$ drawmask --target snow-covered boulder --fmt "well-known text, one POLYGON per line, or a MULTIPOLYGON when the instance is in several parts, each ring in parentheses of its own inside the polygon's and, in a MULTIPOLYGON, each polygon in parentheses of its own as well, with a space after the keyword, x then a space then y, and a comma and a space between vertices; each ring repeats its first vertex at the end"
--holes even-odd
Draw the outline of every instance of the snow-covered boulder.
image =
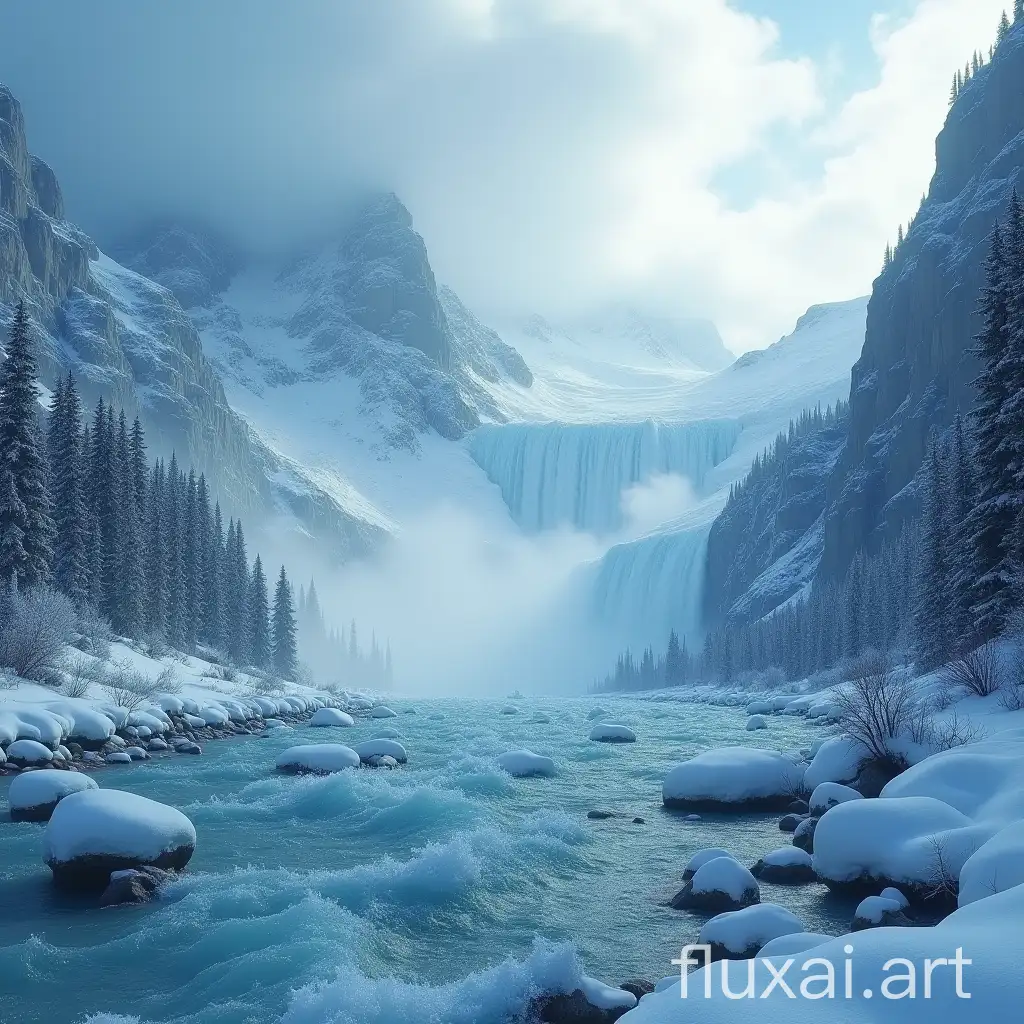
POLYGON ((139 760, 145 760, 149 759, 149 755, 145 749, 139 746, 130 746, 124 752, 132 761, 139 760))
POLYGON ((819 817, 832 807, 853 800, 863 799, 862 794, 855 790, 839 783, 826 782, 820 784, 814 789, 809 802, 810 814, 819 817))
POLYGON ((735 860, 732 854, 728 851, 722 848, 706 848, 694 854, 688 861, 683 873, 683 881, 689 880, 699 868, 709 861, 722 857, 735 860))
POLYGON ((862 765, 869 755, 867 749, 860 743, 846 736, 829 738, 821 744, 804 774, 804 786, 812 791, 824 782, 848 783, 856 778, 862 765))
POLYGON ((523 1019, 570 1024, 610 1024, 637 1005, 637 996, 624 988, 611 987, 593 978, 582 976, 578 980, 578 987, 572 991, 539 996, 532 1000, 523 1019))
POLYGON ((794 813, 788 813, 779 820, 778 827, 783 833, 793 834, 806 817, 806 815, 794 813))
POLYGON ((127 750, 122 751, 111 751, 104 756, 104 761, 108 764, 130 764, 132 759, 127 750))
POLYGON ((814 853, 814 838, 819 820, 817 817, 809 816, 800 821, 793 833, 792 843, 794 847, 809 853, 814 853))
POLYGON ((766 729, 768 725, 767 721, 763 715, 755 714, 749 717, 746 724, 746 731, 756 731, 766 729))
POLYGON ((624 725, 609 723, 599 723, 593 727, 588 738, 593 741, 611 743, 631 743, 636 742, 636 736, 634 732, 624 725))
POLYGON ((939 884, 955 886, 961 869, 974 851, 991 836, 991 829, 976 825, 961 812, 935 797, 919 797, 855 800, 835 806, 819 819, 814 836, 814 868, 820 879, 831 887, 877 891, 888 885, 899 888, 912 898, 922 899, 939 884))
POLYGON ((545 713, 536 713, 531 721, 531 724, 550 724, 551 720, 549 715, 545 713))
POLYGON ((782 936, 804 932, 802 922, 790 911, 774 904, 759 904, 734 911, 720 914, 704 924, 699 934, 699 943, 710 945, 712 959, 747 959, 756 955, 769 942, 782 936))
POLYGON ((313 714, 308 723, 312 727, 351 727, 355 725, 353 717, 345 712, 338 709, 325 707, 318 710, 313 714))
POLYGON ((608 713, 603 707, 597 706, 599 707, 592 708, 588 713, 586 717, 588 721, 595 721, 595 720, 607 717, 608 713))
POLYGON ((96 782, 87 775, 77 772, 54 769, 42 769, 30 772, 24 772, 12 779, 8 793, 11 819, 22 821, 48 821, 59 801, 73 793, 88 789, 98 788, 96 782))
POLYGON ((175 695, 169 694, 161 694, 156 697, 154 703, 162 710, 166 713, 173 714, 181 714, 185 709, 183 700, 175 695))
POLYGON ((758 700, 750 703, 745 707, 745 712, 748 716, 765 715, 773 713, 774 707, 770 701, 764 700, 758 700))
POLYGON ((19 739, 9 745, 6 752, 8 761, 13 765, 20 767, 37 767, 50 764, 53 759, 53 751, 42 743, 32 739, 19 739))
POLYGON ((349 768, 357 768, 361 762, 357 752, 344 744, 328 743, 299 745, 288 748, 277 757, 276 766, 278 770, 294 774, 329 774, 349 768))
POLYGON ((371 739, 357 744, 353 748, 362 762, 369 763, 373 758, 386 757, 392 757, 399 764, 405 764, 407 760, 407 752, 403 745, 397 741, 385 739, 371 739))
POLYGON ((805 851, 789 845, 772 851, 756 862, 751 869, 752 875, 757 879, 776 884, 805 884, 814 881, 816 877, 813 867, 811 855, 805 851))
POLYGON ((497 758, 497 763, 502 770, 515 777, 552 776, 556 774, 555 762, 549 757, 536 754, 529 750, 521 749, 504 753, 497 758))
POLYGON ((384 719, 397 717, 397 713, 389 707, 385 705, 377 705, 370 712, 369 717, 373 719, 384 719))
POLYGON ((167 751, 169 747, 168 743, 163 739, 158 736, 147 741, 146 749, 151 752, 160 752, 167 751))
POLYGON ((197 717, 202 720, 203 724, 213 726, 221 726, 225 725, 230 721, 230 717, 227 711, 222 707, 211 705, 201 707, 197 717))
POLYGON ((675 767, 668 773, 663 784, 663 802, 668 807, 703 810, 785 809, 802 784, 803 769, 786 755, 773 751, 742 747, 726 747, 706 751, 675 767))
POLYGON ((501 710, 501 715, 514 715, 518 714, 519 710, 516 706, 512 705, 505 705, 501 710))
POLYGON ((880 895, 866 897, 857 905, 850 930, 857 931, 877 927, 911 926, 911 922, 904 913, 906 903, 880 895))
POLYGON ((374 738, 381 739, 401 739, 402 734, 397 729, 391 728, 384 728, 378 730, 374 738))
POLYGON ((960 871, 958 901, 959 905, 963 906, 1018 885, 1024 885, 1024 819, 1004 828, 986 842, 968 858, 960 871))
POLYGON ((188 818, 176 809, 132 793, 101 789, 89 789, 68 795, 58 803, 47 825, 44 840, 44 857, 58 886, 77 889, 103 889, 114 871, 147 866, 179 870, 187 864, 195 849, 197 833, 188 818))
POLYGON ((747 907, 760 901, 758 882, 747 869, 730 857, 719 857, 710 860, 698 868, 690 879, 671 901, 673 909, 683 909, 715 914, 747 907))
POLYGON ((192 729, 203 729, 207 724, 206 719, 197 715, 186 713, 183 717, 186 724, 192 729))

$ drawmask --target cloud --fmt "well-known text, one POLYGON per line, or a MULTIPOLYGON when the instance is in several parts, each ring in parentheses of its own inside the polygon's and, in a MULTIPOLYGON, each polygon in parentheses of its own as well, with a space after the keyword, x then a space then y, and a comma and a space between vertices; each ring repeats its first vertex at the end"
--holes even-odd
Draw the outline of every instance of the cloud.
POLYGON ((866 292, 897 222, 909 219, 931 172, 933 137, 942 123, 951 71, 992 38, 1003 0, 920 0, 906 21, 876 18, 870 27, 880 75, 873 87, 832 104, 827 94, 830 55, 784 56, 774 23, 742 12, 739 0, 311 0, 292 6, 272 0, 178 0, 173 4, 138 4, 136 0, 40 1, 6 6, 0 18, 0 68, 27 108, 31 145, 58 170, 72 215, 107 244, 151 216, 174 212, 209 220, 252 246, 292 246, 316 230, 330 231, 352 198, 367 188, 393 188, 405 199, 428 243, 437 273, 485 313, 534 310, 562 315, 614 297, 643 301, 658 311, 711 316, 736 349, 769 343, 810 303, 866 292), (723 198, 719 181, 740 167, 748 192, 739 203, 723 198))

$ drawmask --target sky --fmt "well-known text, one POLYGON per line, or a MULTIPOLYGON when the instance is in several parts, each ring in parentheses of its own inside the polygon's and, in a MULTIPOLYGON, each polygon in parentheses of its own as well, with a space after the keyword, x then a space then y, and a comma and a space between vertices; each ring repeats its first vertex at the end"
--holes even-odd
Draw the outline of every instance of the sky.
POLYGON ((933 170, 935 136, 944 120, 951 77, 976 48, 987 51, 1006 0, 372 0, 229 0, 142 4, 134 0, 37 0, 0 11, 0 76, 25 106, 31 149, 57 170, 70 216, 108 248, 158 216, 177 216, 210 223, 252 250, 288 250, 335 229, 354 197, 369 189, 392 189, 404 200, 426 241, 435 273, 487 319, 539 312, 552 318, 588 313, 613 298, 662 314, 710 317, 735 352, 775 341, 810 304, 867 294, 887 243, 914 212, 933 170))

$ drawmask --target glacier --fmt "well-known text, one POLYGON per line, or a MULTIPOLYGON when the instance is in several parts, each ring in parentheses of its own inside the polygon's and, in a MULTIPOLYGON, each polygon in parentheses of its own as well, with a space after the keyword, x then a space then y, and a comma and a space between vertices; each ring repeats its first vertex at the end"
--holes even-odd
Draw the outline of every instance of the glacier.
POLYGON ((665 423, 649 419, 635 423, 580 424, 542 423, 483 424, 470 434, 469 451, 492 483, 496 484, 515 522, 526 531, 535 532, 565 526, 596 533, 611 533, 624 527, 623 494, 630 486, 647 482, 659 474, 675 474, 686 478, 698 490, 710 469, 728 457, 742 429, 737 420, 702 421, 694 423, 665 423))

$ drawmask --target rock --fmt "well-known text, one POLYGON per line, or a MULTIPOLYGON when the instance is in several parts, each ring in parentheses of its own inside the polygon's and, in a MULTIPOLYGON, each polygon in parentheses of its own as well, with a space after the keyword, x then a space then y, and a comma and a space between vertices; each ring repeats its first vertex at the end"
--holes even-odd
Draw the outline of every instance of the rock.
POLYGON ((145 760, 149 759, 149 753, 144 749, 138 746, 134 746, 127 748, 125 752, 132 761, 139 760, 145 760))
POLYGON ((645 818, 637 816, 632 819, 632 824, 645 824, 645 818))
POLYGON ((131 756, 125 751, 113 751, 105 755, 104 760, 107 764, 130 764, 132 760, 131 756))
POLYGON ((501 715, 513 715, 518 714, 518 708, 511 705, 507 705, 501 709, 501 715))
POLYGON ((782 832, 791 834, 794 833, 805 818, 805 815, 793 813, 788 813, 780 819, 778 827, 782 832))
POLYGON ((100 907, 128 904, 142 904, 150 901, 161 885, 176 876, 174 872, 150 866, 144 866, 137 869, 133 868, 113 872, 106 887, 101 895, 99 903, 100 907))
POLYGON ((798 918, 785 908, 768 903, 721 914, 704 924, 700 932, 698 941, 711 947, 711 961, 723 959, 748 959, 757 955, 760 949, 771 941, 785 935, 802 933, 804 929, 798 918))
POLYGON ((396 759, 389 755, 371 755, 364 763, 367 767, 392 769, 398 767, 398 763, 396 759))
POLYGON ((602 718, 607 717, 608 712, 603 707, 595 707, 589 712, 586 717, 588 721, 593 721, 602 718))
POLYGON ((756 878, 770 883, 795 885, 811 883, 817 879, 813 868, 811 855, 807 852, 789 845, 773 851, 756 862, 751 869, 751 874, 756 878))
POLYGON ((723 857, 735 860, 730 852, 722 848, 708 848, 697 852, 691 857, 684 869, 682 877, 683 881, 688 881, 700 867, 712 860, 723 857))
POLYGON ((815 817, 807 817, 798 826, 793 834, 792 842, 794 846, 810 854, 814 853, 814 836, 819 819, 815 817))
POLYGON ((914 924, 905 914, 907 902, 900 893, 901 900, 889 898, 883 895, 866 897, 856 909, 851 927, 851 932, 878 927, 910 927, 914 924))
POLYGON ((620 1018, 629 1010, 636 1006, 637 995, 624 987, 612 988, 589 978, 583 978, 579 988, 570 993, 541 996, 533 1001, 527 1011, 526 1020, 541 1022, 545 1024, 610 1024, 620 1018))
POLYGON ((147 741, 146 749, 150 752, 158 752, 167 751, 169 748, 167 742, 161 738, 157 737, 147 741))
POLYGON ((595 820, 604 820, 617 817, 620 817, 620 815, 612 811, 597 809, 593 809, 587 812, 588 819, 595 820))
POLYGON ((339 743, 298 745, 288 748, 279 755, 276 761, 276 769, 292 774, 329 774, 360 766, 360 757, 354 749, 339 743))
POLYGON ((806 815, 809 811, 809 805, 807 801, 802 799, 793 799, 788 805, 786 809, 790 813, 801 815, 806 815))
POLYGON ((835 782, 823 782, 814 789, 809 802, 810 815, 820 818, 825 812, 841 803, 863 799, 862 794, 855 789, 835 782))
POLYGON ((195 849, 196 833, 190 820, 178 810, 132 793, 102 789, 90 789, 73 793, 59 801, 47 825, 44 840, 44 858, 58 886, 78 890, 103 890, 114 871, 149 866, 177 870, 186 866, 195 849))
POLYGON ((372 757, 391 757, 399 764, 405 764, 407 760, 407 753, 403 745, 396 741, 384 739, 371 739, 355 745, 353 748, 363 762, 367 764, 372 757))
POLYGON ((38 741, 27 739, 19 739, 9 744, 6 753, 8 762, 13 766, 21 768, 36 766, 47 766, 53 761, 53 751, 38 741))
POLYGON ((552 758, 534 753, 525 749, 506 752, 497 758, 497 763, 502 770, 515 777, 531 777, 540 776, 548 777, 556 775, 556 766, 552 758))
POLYGON ((98 788, 96 782, 87 775, 52 769, 42 769, 20 774, 12 780, 8 792, 8 801, 11 819, 17 821, 48 821, 57 805, 61 800, 75 792, 98 788))
POLYGON ((636 743, 636 735, 632 730, 623 725, 608 723, 601 723, 594 726, 589 735, 589 739, 596 742, 613 743, 636 743))
POLYGON ((691 878, 669 903, 673 909, 693 910, 705 913, 716 914, 741 909, 760 902, 760 894, 757 882, 748 870, 730 857, 719 857, 708 861, 696 870, 691 878))
POLYGON ((746 724, 746 731, 755 731, 767 729, 768 724, 765 718, 759 714, 754 714, 749 717, 746 724))
POLYGON ((695 813, 691 813, 684 816, 683 820, 687 822, 698 822, 703 820, 701 815, 695 813))
POLYGON ((356 724, 352 716, 343 711, 333 708, 320 708, 313 714, 308 723, 309 727, 351 727, 356 724))
POLYGON ((369 717, 373 719, 384 719, 397 717, 397 713, 390 708, 384 705, 379 705, 370 710, 369 717))
POLYGON ((180 754, 201 755, 203 752, 201 745, 193 741, 187 741, 175 744, 174 751, 180 754))
POLYGON ((653 983, 645 979, 630 979, 621 983, 619 987, 626 991, 631 993, 639 999, 643 996, 652 993, 655 987, 653 983))
POLYGON ((786 755, 775 751, 741 747, 727 747, 708 750, 672 768, 663 781, 663 801, 666 807, 692 811, 712 810, 721 811, 739 811, 784 809, 790 803, 793 791, 801 787, 804 769, 786 755))

